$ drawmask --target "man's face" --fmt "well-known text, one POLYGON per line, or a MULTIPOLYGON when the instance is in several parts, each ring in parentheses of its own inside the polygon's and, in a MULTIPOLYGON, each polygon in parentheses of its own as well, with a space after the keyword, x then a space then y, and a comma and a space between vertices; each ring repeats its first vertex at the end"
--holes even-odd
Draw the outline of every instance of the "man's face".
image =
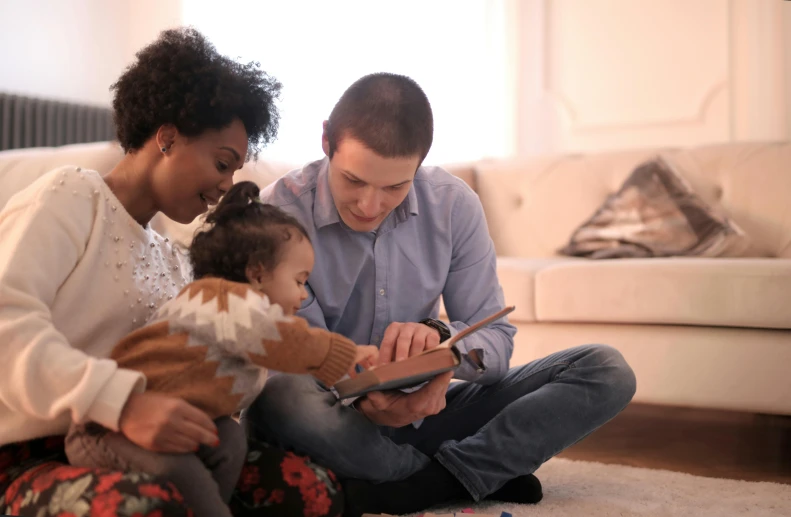
MULTIPOLYGON (((393 209, 400 205, 407 196, 421 158, 417 155, 409 157, 385 158, 364 146, 361 142, 353 138, 342 138, 338 144, 329 166, 329 185, 337 211, 345 224, 355 231, 366 232, 375 230, 390 213, 393 209)), ((328 155, 329 147, 325 138, 324 151, 328 155)))

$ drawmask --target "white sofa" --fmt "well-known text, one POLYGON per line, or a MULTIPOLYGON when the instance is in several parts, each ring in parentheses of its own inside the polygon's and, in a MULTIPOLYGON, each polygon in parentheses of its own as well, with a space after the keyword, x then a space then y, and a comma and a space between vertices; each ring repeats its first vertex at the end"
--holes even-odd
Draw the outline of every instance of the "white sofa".
MULTIPOLYGON (((517 365, 558 350, 584 343, 607 343, 619 349, 634 369, 639 381, 635 401, 791 415, 791 153, 791 143, 747 143, 664 150, 703 199, 724 209, 751 237, 755 258, 729 259, 690 258, 590 260, 557 256, 556 250, 565 244, 574 229, 594 212, 639 163, 656 155, 659 150, 645 150, 545 157, 526 160, 489 160, 446 167, 469 183, 480 196, 499 258, 498 270, 507 302, 518 307, 510 319, 518 328, 513 364, 517 365)), ((0 152, 0 208, 14 192, 57 165, 72 164, 107 172, 122 155, 113 143, 98 143, 63 147, 0 152)), ((251 179, 265 186, 294 165, 260 162, 247 164, 235 179, 251 179)), ((160 232, 187 244, 194 229, 158 217, 152 223, 160 232)))
POLYGON ((635 401, 785 414, 791 414, 791 195, 791 143, 750 143, 663 150, 704 200, 723 209, 751 238, 754 255, 764 258, 722 259, 693 258, 589 260, 556 257, 555 251, 566 243, 575 228, 590 216, 640 163, 656 155, 658 150, 647 150, 547 157, 522 161, 500 160, 476 163, 476 185, 500 259, 499 273, 507 301, 519 307, 513 318, 519 329, 514 357, 516 364, 583 342, 609 343, 620 350, 636 372, 638 384, 635 401))

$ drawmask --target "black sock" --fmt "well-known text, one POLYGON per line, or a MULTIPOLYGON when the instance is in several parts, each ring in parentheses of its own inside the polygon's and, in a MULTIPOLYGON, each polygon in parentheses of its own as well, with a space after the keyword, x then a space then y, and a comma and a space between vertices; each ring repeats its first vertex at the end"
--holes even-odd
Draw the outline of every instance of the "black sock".
POLYGON ((541 482, 532 474, 517 477, 509 481, 498 490, 485 498, 491 500, 514 503, 527 504, 535 504, 542 500, 543 495, 541 482))
POLYGON ((345 517, 358 517, 364 513, 382 514, 405 514, 418 512, 435 505, 461 499, 471 499, 470 494, 458 480, 436 460, 432 460, 430 464, 422 470, 403 480, 376 484, 366 481, 351 479, 342 482, 346 498, 346 509, 344 513, 345 517))

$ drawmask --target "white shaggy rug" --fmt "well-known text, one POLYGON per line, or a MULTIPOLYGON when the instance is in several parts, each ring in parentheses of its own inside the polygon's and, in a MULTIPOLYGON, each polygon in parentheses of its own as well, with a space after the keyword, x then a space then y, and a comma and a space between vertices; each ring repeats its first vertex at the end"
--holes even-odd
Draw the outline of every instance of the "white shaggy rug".
MULTIPOLYGON (((767 517, 791 516, 791 485, 763 482, 751 482, 701 477, 683 473, 553 458, 535 473, 543 484, 544 498, 538 505, 513 505, 483 502, 473 506, 474 514, 498 514, 503 511, 510 513, 515 517, 672 517, 730 517, 734 516, 767 517)), ((429 511, 435 514, 459 512, 465 507, 450 507, 442 509, 434 508, 429 511)))

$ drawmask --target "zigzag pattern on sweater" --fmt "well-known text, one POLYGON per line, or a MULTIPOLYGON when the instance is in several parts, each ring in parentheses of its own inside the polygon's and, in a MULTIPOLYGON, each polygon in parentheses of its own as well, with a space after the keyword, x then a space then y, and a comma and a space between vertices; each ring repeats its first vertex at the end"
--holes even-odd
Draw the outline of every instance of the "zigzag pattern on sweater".
POLYGON ((218 363, 216 378, 233 377, 232 395, 240 395, 239 409, 248 407, 266 383, 267 371, 252 363, 249 354, 268 355, 262 339, 277 341, 283 339, 274 324, 286 319, 279 305, 273 304, 250 289, 245 292, 245 299, 232 292, 223 292, 204 301, 204 291, 191 292, 186 288, 179 296, 162 306, 156 314, 155 320, 167 320, 169 334, 188 334, 187 347, 207 347, 206 361, 218 363), (220 310, 221 305, 227 305, 227 310, 220 310))

